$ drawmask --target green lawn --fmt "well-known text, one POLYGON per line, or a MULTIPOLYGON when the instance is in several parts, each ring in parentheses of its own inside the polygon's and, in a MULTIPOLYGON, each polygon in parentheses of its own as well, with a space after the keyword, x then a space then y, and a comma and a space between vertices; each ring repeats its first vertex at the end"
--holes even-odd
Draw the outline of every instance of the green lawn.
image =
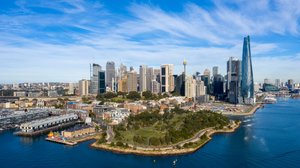
POLYGON ((193 112, 183 111, 167 113, 161 115, 157 112, 146 112, 139 114, 135 116, 129 116, 127 125, 120 125, 114 127, 114 131, 116 135, 113 141, 115 142, 119 142, 149 146, 162 146, 176 143, 181 141, 192 137, 199 131, 205 128, 210 127, 215 127, 222 128, 229 123, 228 118, 223 116, 219 114, 208 111, 193 112))

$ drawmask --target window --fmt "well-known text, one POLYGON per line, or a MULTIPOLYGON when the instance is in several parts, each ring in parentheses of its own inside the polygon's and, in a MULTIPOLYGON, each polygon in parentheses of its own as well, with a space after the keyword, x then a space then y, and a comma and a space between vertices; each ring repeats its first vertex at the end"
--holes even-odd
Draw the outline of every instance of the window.
POLYGON ((162 67, 161 70, 161 75, 165 75, 166 74, 165 71, 165 67, 162 67))

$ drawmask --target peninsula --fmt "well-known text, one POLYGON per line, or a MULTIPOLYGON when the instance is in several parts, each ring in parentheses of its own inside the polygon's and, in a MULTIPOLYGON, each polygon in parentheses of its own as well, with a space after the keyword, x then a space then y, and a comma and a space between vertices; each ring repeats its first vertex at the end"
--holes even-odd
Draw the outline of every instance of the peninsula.
POLYGON ((211 138, 214 133, 225 132, 232 132, 239 127, 240 123, 239 121, 233 121, 220 114, 205 110, 194 112, 176 108, 170 112, 160 113, 158 111, 144 112, 137 115, 130 115, 125 123, 114 126, 111 126, 103 136, 90 146, 92 147, 119 153, 146 155, 174 155, 190 153, 194 152, 207 143, 211 138))

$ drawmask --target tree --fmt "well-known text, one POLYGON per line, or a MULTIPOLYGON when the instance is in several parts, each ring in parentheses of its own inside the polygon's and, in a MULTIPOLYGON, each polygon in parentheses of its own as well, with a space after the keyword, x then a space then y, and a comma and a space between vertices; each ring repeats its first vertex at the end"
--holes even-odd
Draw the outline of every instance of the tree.
POLYGON ((101 129, 100 128, 97 124, 95 127, 95 131, 97 132, 101 129))
POLYGON ((118 96, 122 96, 124 99, 127 94, 127 92, 118 91, 117 94, 118 96))
POLYGON ((169 97, 169 94, 168 93, 165 93, 161 96, 163 96, 163 98, 169 97))
POLYGON ((127 96, 128 99, 136 100, 141 99, 141 96, 138 92, 134 91, 130 91, 127 96))
POLYGON ((151 91, 144 91, 143 93, 142 91, 142 96, 147 100, 148 100, 152 99, 153 95, 152 95, 151 91))
POLYGON ((106 99, 111 99, 118 96, 116 95, 118 94, 116 94, 112 92, 108 92, 106 93, 102 96, 106 99))

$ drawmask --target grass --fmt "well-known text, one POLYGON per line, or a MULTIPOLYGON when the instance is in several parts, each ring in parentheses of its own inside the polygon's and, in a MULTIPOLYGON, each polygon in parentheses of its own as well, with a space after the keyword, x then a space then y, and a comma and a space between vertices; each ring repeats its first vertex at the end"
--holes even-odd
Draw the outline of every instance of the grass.
MULTIPOLYGON (((162 137, 164 136, 166 132, 164 131, 157 130, 155 127, 157 126, 157 123, 149 127, 145 127, 135 130, 134 129, 125 131, 119 131, 121 135, 122 139, 122 141, 126 143, 130 143, 133 144, 133 137, 137 135, 140 136, 149 138, 150 137, 162 137)), ((117 142, 119 140, 114 140, 114 142, 117 142)))
MULTIPOLYGON (((167 132, 167 127, 171 125, 172 126, 176 129, 179 129, 183 123, 183 118, 187 115, 185 114, 180 114, 182 115, 174 114, 174 117, 167 121, 168 123, 160 121, 159 121, 152 125, 148 127, 142 127, 136 130, 134 129, 132 129, 124 131, 119 131, 121 135, 122 139, 121 140, 125 143, 129 143, 133 144, 133 137, 135 136, 139 136, 148 138, 155 137, 159 138, 165 136, 167 132)), ((114 142, 116 142, 119 140, 114 139, 114 142)))

